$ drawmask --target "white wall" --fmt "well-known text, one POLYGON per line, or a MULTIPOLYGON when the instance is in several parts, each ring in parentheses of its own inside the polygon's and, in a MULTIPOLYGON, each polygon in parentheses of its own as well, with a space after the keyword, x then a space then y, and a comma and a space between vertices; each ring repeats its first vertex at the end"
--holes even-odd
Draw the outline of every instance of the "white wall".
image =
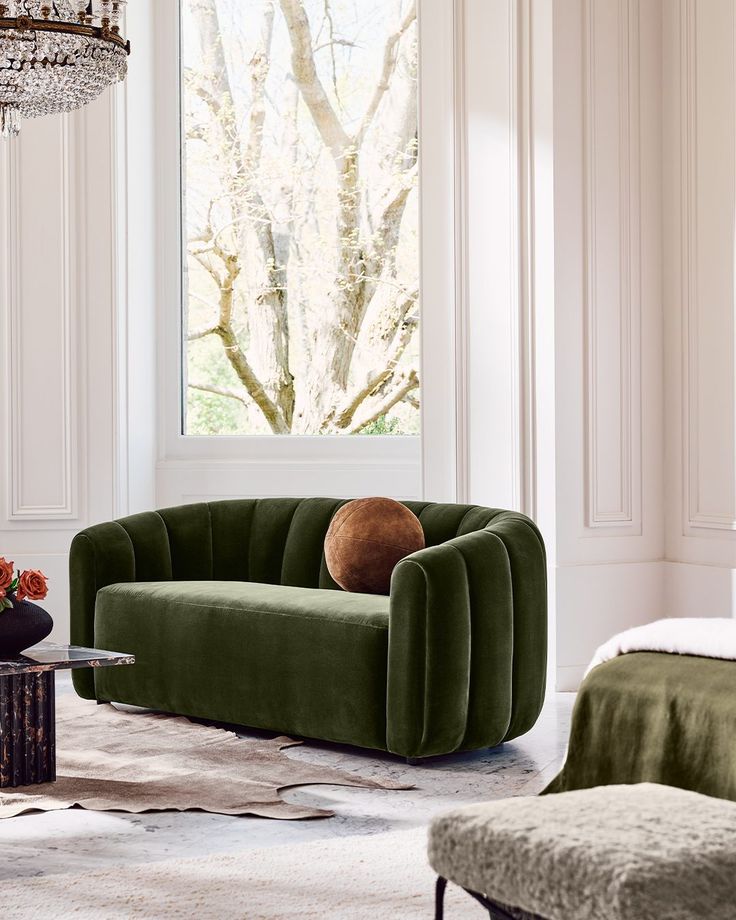
POLYGON ((155 224, 147 229, 135 215, 151 201, 153 168, 144 141, 152 136, 153 110, 136 102, 149 96, 153 56, 145 53, 153 4, 132 4, 128 17, 129 34, 139 49, 139 59, 126 84, 74 114, 26 121, 17 140, 0 143, 0 426, 3 435, 0 457, 0 554, 22 567, 40 568, 49 576, 48 607, 56 623, 52 639, 68 641, 68 549, 74 534, 89 525, 153 505, 155 473, 155 224), (128 92, 136 97, 135 119, 127 119, 128 92))
POLYGON ((663 610, 663 534, 662 325, 660 281, 660 3, 655 0, 567 0, 554 4, 554 92, 555 232, 557 644, 558 685, 565 690, 576 686, 595 646, 616 631, 658 617, 663 610))
POLYGON ((557 548, 558 684, 573 688, 594 645, 618 629, 659 616, 733 616, 736 609, 736 9, 733 0, 567 0, 555 4, 555 133, 557 397, 557 548))
POLYGON ((666 412, 667 424, 666 607, 673 615, 732 616, 736 607, 734 587, 736 562, 736 303, 735 299, 736 133, 736 85, 735 6, 732 0, 680 0, 664 7, 664 252, 663 269, 666 342, 666 412))
POLYGON ((110 152, 113 118, 109 97, 71 117, 42 119, 26 124, 18 141, 0 144, 0 372, 1 376, 0 429, 3 433, 0 455, 0 554, 22 567, 41 568, 50 579, 49 608, 55 618, 55 638, 65 638, 68 632, 67 552, 73 534, 91 522, 110 518, 116 510, 116 429, 111 411, 117 388, 117 370, 114 352, 115 258, 112 212, 113 180, 110 152))

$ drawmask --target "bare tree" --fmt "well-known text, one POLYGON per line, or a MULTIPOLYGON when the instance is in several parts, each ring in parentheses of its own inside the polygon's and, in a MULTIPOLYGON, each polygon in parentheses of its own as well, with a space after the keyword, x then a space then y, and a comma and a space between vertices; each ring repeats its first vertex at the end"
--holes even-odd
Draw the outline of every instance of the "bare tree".
POLYGON ((262 5, 258 42, 248 63, 249 111, 239 112, 216 0, 189 0, 202 46, 203 66, 187 74, 188 88, 203 103, 207 117, 188 126, 188 140, 204 141, 218 188, 196 233, 189 238, 189 257, 206 272, 216 293, 211 322, 189 332, 190 341, 216 336, 242 390, 191 380, 190 388, 257 407, 273 433, 357 433, 386 414, 399 402, 412 399, 419 382, 417 370, 401 363, 417 330, 418 288, 401 282, 397 258, 404 215, 417 178, 416 1, 411 1, 384 46, 380 73, 362 117, 348 131, 337 93, 334 44, 343 41, 337 36, 329 0, 324 5, 332 57, 332 87, 320 79, 313 34, 303 0, 267 0, 262 5), (296 160, 298 107, 301 101, 335 170, 333 226, 327 234, 317 264, 308 265, 301 251, 304 225, 324 219, 311 213, 297 215, 293 206, 293 187, 279 188, 279 217, 267 203, 274 197, 264 183, 264 132, 275 17, 281 12, 290 42, 291 72, 284 88, 284 131, 290 133, 294 176, 300 169, 296 160), (376 138, 391 136, 391 167, 385 187, 365 192, 364 159, 376 156, 376 138), (291 268, 324 274, 323 295, 314 302, 289 302, 291 268), (300 360, 295 359, 292 344, 299 340, 300 360), (248 296, 238 286, 246 274, 248 296))

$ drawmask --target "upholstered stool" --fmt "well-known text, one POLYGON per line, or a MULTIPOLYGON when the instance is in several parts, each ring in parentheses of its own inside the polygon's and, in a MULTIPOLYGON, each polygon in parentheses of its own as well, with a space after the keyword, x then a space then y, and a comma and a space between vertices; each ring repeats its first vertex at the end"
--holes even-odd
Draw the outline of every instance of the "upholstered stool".
POLYGON ((530 920, 728 920, 736 920, 736 803, 660 785, 641 784, 630 786, 608 786, 535 798, 517 798, 463 808, 438 817, 430 826, 429 859, 438 876, 436 920, 442 920, 444 888, 448 879, 464 888, 488 910, 491 918, 530 920))

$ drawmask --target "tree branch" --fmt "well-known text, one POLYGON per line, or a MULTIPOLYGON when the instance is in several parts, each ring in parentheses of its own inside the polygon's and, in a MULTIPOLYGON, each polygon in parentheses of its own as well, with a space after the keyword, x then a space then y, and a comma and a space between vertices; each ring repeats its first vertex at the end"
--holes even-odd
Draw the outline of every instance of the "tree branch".
POLYGON ((275 10, 272 2, 264 4, 259 42, 250 61, 251 95, 248 139, 244 148, 241 141, 230 80, 215 0, 194 0, 193 10, 198 20, 204 48, 211 65, 211 89, 200 85, 196 90, 208 107, 220 131, 222 154, 227 160, 221 167, 221 180, 230 204, 235 240, 233 246, 239 254, 248 250, 243 228, 247 220, 254 232, 262 252, 265 281, 254 299, 258 309, 246 315, 259 374, 246 359, 231 323, 233 295, 224 288, 234 281, 230 269, 240 258, 224 251, 220 231, 214 236, 213 247, 227 265, 229 279, 223 279, 220 285, 221 316, 218 328, 226 356, 273 429, 290 428, 294 403, 293 378, 289 369, 288 317, 284 271, 277 258, 273 232, 273 221, 256 182, 263 149, 263 129, 265 121, 265 88, 271 62, 271 47, 275 10), (231 316, 224 322, 222 314, 224 308, 231 316))
POLYGON ((245 406, 249 403, 241 393, 233 389, 198 383, 189 382, 187 386, 191 389, 236 400, 245 406))
POLYGON ((357 43, 346 39, 335 38, 331 40, 317 45, 313 49, 315 54, 326 48, 330 48, 333 46, 339 46, 353 48, 359 47, 357 43))
POLYGON ((217 326, 209 326, 207 327, 200 327, 200 328, 189 332, 187 339, 189 341, 195 341, 217 333, 217 326))
POLYGON ((368 301, 372 298, 376 288, 376 283, 370 279, 393 273, 396 261, 395 256, 400 234, 402 221, 411 192, 418 177, 418 166, 416 165, 401 175, 401 185, 384 206, 373 234, 374 245, 372 250, 365 260, 365 281, 366 285, 365 296, 368 301))
POLYGON ((203 253, 190 251, 190 254, 211 277, 217 286, 219 289, 223 282, 221 277, 214 266, 205 258, 203 253))
MULTIPOLYGON (((338 106, 342 107, 339 95, 337 75, 337 67, 335 51, 335 31, 334 20, 330 4, 330 0, 323 0, 325 18, 328 24, 329 41, 327 44, 330 54, 332 70, 332 74, 333 90, 338 106)), ((313 53, 316 53, 316 48, 313 53)))
POLYGON ((227 274, 220 287, 219 321, 215 331, 220 338, 228 361, 250 396, 262 412, 272 431, 276 434, 289 434, 289 428, 279 408, 268 394, 247 359, 241 347, 232 324, 232 318, 234 303, 234 284, 240 272, 238 257, 219 252, 220 257, 224 262, 227 274))
POLYGON ((275 9, 272 3, 265 7, 260 41, 250 63, 252 96, 249 123, 249 138, 245 156, 245 198, 255 217, 253 225, 262 253, 267 282, 257 295, 256 302, 260 308, 248 317, 254 351, 261 365, 261 375, 274 394, 275 400, 289 428, 292 422, 294 406, 294 393, 293 378, 289 369, 289 325, 285 263, 279 258, 272 219, 256 181, 263 153, 263 135, 266 116, 265 101, 266 83, 270 69, 275 9))
POLYGON ((343 409, 337 412, 335 424, 337 428, 344 429, 350 426, 356 413, 362 404, 373 394, 377 393, 389 382, 396 371, 398 363, 408 346, 418 326, 418 318, 404 318, 400 333, 386 359, 384 366, 379 370, 370 372, 367 376, 366 383, 355 392, 343 409))
POLYGON ((390 86, 392 77, 398 60, 398 48, 400 40, 417 18, 416 0, 413 1, 398 29, 388 39, 385 46, 381 74, 378 82, 355 139, 356 146, 361 146, 377 112, 383 98, 390 86))
POLYGON ((222 342, 228 360, 251 397, 260 409, 274 434, 289 434, 289 428, 285 422, 278 408, 268 395, 254 372, 240 346, 236 336, 231 326, 227 325, 218 327, 217 332, 222 342))
POLYGON ((336 160, 342 159, 347 148, 351 146, 351 139, 343 127, 334 109, 331 104, 317 72, 313 56, 311 32, 307 15, 301 0, 279 0, 289 33, 292 47, 292 69, 303 98, 311 114, 318 132, 336 160))
POLYGON ((380 403, 372 409, 365 409, 369 414, 357 420, 348 430, 347 434, 357 434, 364 428, 377 420, 405 398, 410 392, 419 387, 419 379, 417 374, 413 369, 402 379, 397 387, 380 403))

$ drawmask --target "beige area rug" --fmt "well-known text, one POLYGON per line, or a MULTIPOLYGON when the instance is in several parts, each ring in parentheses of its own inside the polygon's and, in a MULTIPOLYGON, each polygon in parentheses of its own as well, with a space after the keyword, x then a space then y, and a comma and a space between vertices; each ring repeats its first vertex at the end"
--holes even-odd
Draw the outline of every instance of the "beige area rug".
POLYGON ((281 819, 328 818, 334 812, 287 803, 279 794, 281 790, 311 784, 343 785, 387 789, 408 788, 388 782, 382 783, 337 770, 293 760, 283 750, 298 743, 286 737, 241 739, 230 731, 194 723, 185 718, 145 712, 123 712, 109 705, 99 706, 71 695, 59 698, 57 710, 57 782, 0 792, 0 819, 35 810, 52 811, 77 805, 90 810, 132 812, 197 809, 226 815, 252 815, 281 819))
MULTIPOLYGON (((205 920, 261 920, 301 918, 305 920, 432 920, 434 875, 426 860, 426 831, 422 829, 363 837, 341 837, 299 845, 287 845, 195 859, 181 859, 145 865, 116 866, 103 870, 2 882, 2 920, 26 920, 33 917, 73 918, 77 920, 112 920, 116 918, 195 918, 205 920)), ((480 920, 484 913, 475 901, 452 885, 447 894, 447 917, 453 920, 480 920)))

